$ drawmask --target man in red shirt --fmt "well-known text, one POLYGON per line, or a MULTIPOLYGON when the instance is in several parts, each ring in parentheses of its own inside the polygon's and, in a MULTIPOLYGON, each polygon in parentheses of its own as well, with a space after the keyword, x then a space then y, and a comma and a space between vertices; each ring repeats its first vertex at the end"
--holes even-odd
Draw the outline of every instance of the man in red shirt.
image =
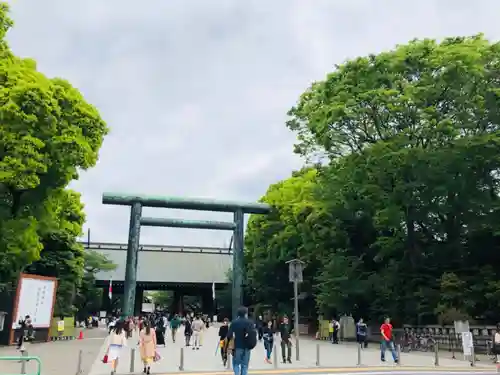
POLYGON ((385 353, 388 348, 391 352, 392 356, 395 363, 398 363, 397 353, 396 352, 393 339, 393 328, 390 322, 390 318, 387 317, 382 325, 381 324, 380 330, 382 338, 381 345, 381 361, 385 363, 385 353))

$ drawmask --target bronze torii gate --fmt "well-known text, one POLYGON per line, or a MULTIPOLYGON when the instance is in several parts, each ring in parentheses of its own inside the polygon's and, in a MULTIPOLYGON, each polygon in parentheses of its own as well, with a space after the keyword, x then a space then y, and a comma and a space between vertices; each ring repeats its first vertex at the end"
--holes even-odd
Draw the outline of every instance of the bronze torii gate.
POLYGON ((139 195, 131 195, 115 193, 103 193, 102 204, 131 206, 131 214, 127 250, 126 269, 124 285, 124 299, 123 314, 132 316, 135 300, 138 257, 141 224, 150 226, 195 228, 208 229, 233 230, 233 257, 232 280, 232 313, 235 318, 237 308, 242 305, 243 293, 243 276, 244 214, 268 214, 272 208, 267 204, 261 203, 248 203, 225 201, 220 201, 208 199, 193 199, 173 197, 163 197, 139 195), (168 208, 203 211, 226 212, 233 212, 234 218, 234 223, 213 222, 193 222, 171 219, 142 218, 142 207, 168 208))

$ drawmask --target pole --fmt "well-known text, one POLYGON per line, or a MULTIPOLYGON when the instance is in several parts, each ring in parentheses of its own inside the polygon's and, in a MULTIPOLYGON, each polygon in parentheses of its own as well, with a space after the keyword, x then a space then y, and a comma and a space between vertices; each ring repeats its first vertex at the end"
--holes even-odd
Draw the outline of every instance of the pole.
POLYGON ((397 344, 397 351, 398 365, 401 365, 401 345, 399 344, 397 344))
POLYGON ((360 343, 356 346, 358 346, 357 351, 357 366, 361 366, 362 361, 361 358, 361 346, 362 344, 360 343))
POLYGON ((184 349, 182 346, 180 349, 180 360, 179 369, 180 371, 184 371, 184 349))
MULTIPOLYGON (((21 374, 26 374, 26 360, 23 358, 21 360, 21 374)), ((22 357, 27 357, 28 356, 28 352, 25 350, 21 351, 22 357)))
POLYGON ((91 237, 91 232, 90 228, 88 228, 87 235, 87 248, 90 249, 91 237))
POLYGON ((434 345, 435 356, 434 363, 435 366, 439 366, 439 349, 437 341, 434 345))
POLYGON ((316 345, 316 366, 320 366, 320 346, 318 342, 316 345))
POLYGON ((134 373, 135 369, 135 355, 136 351, 135 348, 132 348, 131 350, 130 367, 130 373, 134 373))
POLYGON ((83 371, 82 370, 83 352, 83 350, 79 350, 78 360, 77 364, 77 368, 76 375, 80 375, 83 371))
POLYGON ((242 289, 243 285, 243 264, 244 260, 243 256, 244 236, 244 215, 243 210, 239 209, 234 212, 234 218, 235 228, 233 234, 233 258, 232 281, 232 316, 234 320, 237 315, 237 310, 243 303, 243 293, 242 289))
POLYGON ((298 296, 298 281, 294 279, 294 315, 295 313, 294 320, 294 324, 295 342, 296 360, 299 361, 299 317, 298 296))

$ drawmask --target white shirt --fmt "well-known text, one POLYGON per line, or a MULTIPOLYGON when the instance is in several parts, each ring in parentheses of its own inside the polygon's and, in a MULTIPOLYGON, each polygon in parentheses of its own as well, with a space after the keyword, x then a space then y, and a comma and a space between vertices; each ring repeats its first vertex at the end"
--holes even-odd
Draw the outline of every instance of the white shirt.
POLYGON ((500 333, 498 332, 496 332, 494 336, 494 343, 496 344, 500 344, 500 333))

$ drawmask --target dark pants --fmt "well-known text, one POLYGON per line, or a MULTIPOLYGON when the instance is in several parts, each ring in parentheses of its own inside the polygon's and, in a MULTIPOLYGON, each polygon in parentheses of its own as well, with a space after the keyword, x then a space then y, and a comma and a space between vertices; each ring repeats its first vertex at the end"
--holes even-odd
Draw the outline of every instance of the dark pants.
POLYGON ((271 356, 273 348, 273 342, 271 341, 264 341, 264 346, 266 353, 266 358, 269 360, 271 360, 271 356))
POLYGON ((367 344, 366 335, 357 335, 357 341, 363 348, 367 348, 368 342, 367 344))
POLYGON ((290 341, 291 340, 282 340, 281 343, 281 349, 283 361, 287 360, 290 361, 291 361, 292 349, 292 345, 290 341))
POLYGON ((332 335, 332 342, 337 344, 338 342, 338 330, 335 330, 332 335))

